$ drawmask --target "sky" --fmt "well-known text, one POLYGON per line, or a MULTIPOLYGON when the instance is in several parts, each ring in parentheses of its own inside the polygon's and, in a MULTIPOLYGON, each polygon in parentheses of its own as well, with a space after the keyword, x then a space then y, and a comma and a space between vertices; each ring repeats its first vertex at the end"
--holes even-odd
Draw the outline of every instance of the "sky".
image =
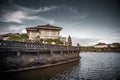
POLYGON ((111 43, 116 42, 120 42, 120 4, 119 0, 0 0, 0 34, 11 33, 15 33, 17 32, 22 33, 26 32, 25 29, 27 27, 33 27, 39 25, 49 24, 57 26, 63 27, 63 28, 60 35, 64 37, 68 37, 69 35, 73 38, 72 39, 74 46, 77 42, 78 43, 83 46, 94 45, 98 43, 99 42, 103 42, 108 44, 111 43))

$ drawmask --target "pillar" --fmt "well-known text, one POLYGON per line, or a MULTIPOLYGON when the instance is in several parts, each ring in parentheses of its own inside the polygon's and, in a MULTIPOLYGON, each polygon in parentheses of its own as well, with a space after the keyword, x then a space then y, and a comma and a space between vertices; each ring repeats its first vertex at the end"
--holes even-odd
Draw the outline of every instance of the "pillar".
POLYGON ((17 52, 17 56, 19 57, 20 56, 20 52, 17 52))
POLYGON ((51 51, 50 53, 52 56, 53 52, 53 51, 51 51))
POLYGON ((60 55, 61 54, 64 52, 60 51, 60 55))

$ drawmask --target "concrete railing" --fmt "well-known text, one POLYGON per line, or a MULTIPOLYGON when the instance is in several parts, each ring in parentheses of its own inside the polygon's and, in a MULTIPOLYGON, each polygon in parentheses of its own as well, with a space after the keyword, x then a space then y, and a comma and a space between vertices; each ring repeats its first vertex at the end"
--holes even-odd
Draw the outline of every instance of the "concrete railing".
POLYGON ((56 45, 49 44, 37 43, 33 42, 35 43, 31 42, 22 42, 12 41, 8 41, 0 40, 0 52, 4 52, 15 51, 30 52, 28 51, 32 52, 30 51, 35 52, 48 51, 52 52, 50 51, 80 51, 79 47, 74 46, 70 46, 56 45))

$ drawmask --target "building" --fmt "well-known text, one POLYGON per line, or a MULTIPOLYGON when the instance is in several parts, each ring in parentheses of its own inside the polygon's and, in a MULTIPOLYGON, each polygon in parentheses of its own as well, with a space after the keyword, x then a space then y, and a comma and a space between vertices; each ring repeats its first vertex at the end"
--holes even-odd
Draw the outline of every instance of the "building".
POLYGON ((34 40, 35 38, 44 39, 58 39, 60 36, 60 32, 62 29, 62 27, 53 26, 49 24, 45 25, 40 25, 36 27, 30 27, 26 28, 26 30, 30 40, 34 40))
POLYGON ((11 36, 19 36, 21 34, 17 33, 6 33, 8 34, 4 34, 0 35, 0 40, 9 40, 7 39, 11 36))
POLYGON ((94 46, 96 48, 107 48, 109 46, 105 43, 99 43, 94 46))
POLYGON ((109 47, 120 47, 120 43, 113 43, 109 45, 111 46, 109 47))

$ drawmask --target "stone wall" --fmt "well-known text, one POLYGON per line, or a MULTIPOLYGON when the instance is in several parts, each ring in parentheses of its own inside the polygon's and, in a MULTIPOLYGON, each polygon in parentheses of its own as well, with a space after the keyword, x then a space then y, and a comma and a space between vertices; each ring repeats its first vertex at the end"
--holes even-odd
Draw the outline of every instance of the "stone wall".
POLYGON ((16 71, 20 69, 21 70, 25 68, 29 69, 30 68, 35 66, 39 66, 36 68, 38 68, 44 65, 50 65, 62 62, 68 61, 74 59, 79 59, 79 52, 73 51, 75 52, 60 52, 62 53, 58 52, 54 53, 55 52, 51 53, 20 53, 18 56, 18 53, 14 53, 10 54, 6 53, 4 54, 8 54, 3 56, 2 56, 0 64, 0 70, 3 71, 10 71, 8 70, 12 71, 10 70, 16 71))

